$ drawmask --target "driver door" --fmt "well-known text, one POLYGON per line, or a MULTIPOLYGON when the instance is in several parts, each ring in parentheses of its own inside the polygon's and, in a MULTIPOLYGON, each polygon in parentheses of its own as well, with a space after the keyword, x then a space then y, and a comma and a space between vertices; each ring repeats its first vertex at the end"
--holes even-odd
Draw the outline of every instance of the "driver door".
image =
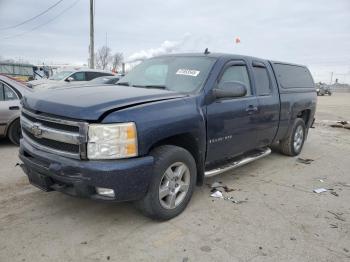
POLYGON ((238 155, 255 148, 256 146, 256 118, 258 107, 257 99, 251 89, 251 82, 247 65, 243 60, 235 60, 227 63, 217 80, 217 84, 216 88, 223 88, 223 83, 226 82, 238 81, 243 83, 247 89, 246 95, 242 97, 217 99, 207 106, 207 164, 218 161, 238 155))

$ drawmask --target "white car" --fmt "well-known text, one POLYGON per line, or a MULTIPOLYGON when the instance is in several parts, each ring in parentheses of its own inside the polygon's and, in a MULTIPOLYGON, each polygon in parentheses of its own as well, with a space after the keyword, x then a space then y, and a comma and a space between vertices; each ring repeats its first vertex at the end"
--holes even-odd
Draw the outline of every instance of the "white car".
POLYGON ((51 77, 47 79, 44 79, 29 81, 27 85, 35 89, 45 89, 54 86, 68 85, 74 82, 75 83, 79 82, 80 83, 86 82, 94 79, 98 77, 107 76, 113 76, 114 74, 110 72, 101 70, 87 69, 82 69, 78 70, 64 70, 57 73, 51 77))

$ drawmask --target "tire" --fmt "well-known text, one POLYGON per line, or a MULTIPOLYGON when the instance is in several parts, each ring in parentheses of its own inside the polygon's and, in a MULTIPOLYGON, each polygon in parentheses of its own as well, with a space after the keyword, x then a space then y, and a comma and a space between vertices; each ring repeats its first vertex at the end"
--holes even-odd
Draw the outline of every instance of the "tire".
POLYGON ((280 149, 281 153, 290 156, 294 156, 299 155, 303 147, 304 143, 307 133, 306 127, 304 122, 302 118, 298 118, 296 119, 295 119, 293 124, 288 133, 287 137, 280 142, 280 149))
POLYGON ((195 187, 197 170, 195 161, 192 155, 186 150, 180 147, 169 145, 165 145, 155 149, 150 153, 154 158, 154 162, 153 175, 147 193, 143 199, 135 203, 137 208, 145 215, 153 219, 160 220, 168 220, 175 217, 183 212, 190 200, 195 187), (174 180, 177 172, 183 174, 177 177, 178 181, 174 180))
POLYGON ((12 122, 8 130, 8 137, 13 144, 18 145, 19 145, 21 137, 22 137, 21 130, 20 121, 21 120, 17 119, 16 120, 12 122))

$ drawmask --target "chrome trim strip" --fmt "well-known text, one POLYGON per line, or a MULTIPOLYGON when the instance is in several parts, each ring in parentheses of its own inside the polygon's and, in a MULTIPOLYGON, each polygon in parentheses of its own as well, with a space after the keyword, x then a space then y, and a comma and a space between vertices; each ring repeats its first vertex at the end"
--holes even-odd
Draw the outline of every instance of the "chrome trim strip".
POLYGON ((80 159, 80 155, 63 151, 50 148, 39 144, 31 139, 24 133, 22 133, 23 139, 24 137, 24 142, 27 143, 32 146, 39 150, 46 151, 46 152, 62 156, 76 159, 80 159))
POLYGON ((29 111, 24 108, 22 108, 22 112, 31 116, 34 118, 41 120, 48 121, 48 122, 52 122, 61 124, 73 126, 79 126, 79 122, 77 121, 72 121, 63 119, 55 118, 47 116, 39 115, 40 114, 35 114, 29 111))
POLYGON ((66 131, 58 130, 53 128, 47 127, 41 123, 37 123, 33 122, 22 115, 20 118, 21 123, 22 127, 35 136, 39 138, 44 138, 48 139, 65 143, 73 144, 78 145, 80 144, 80 135, 77 133, 66 131), (41 132, 38 136, 32 132, 32 131, 34 127, 37 127, 40 131, 41 132))
POLYGON ((245 158, 222 167, 211 170, 205 172, 205 177, 211 177, 225 172, 244 165, 261 158, 266 156, 270 154, 271 153, 271 149, 269 148, 263 148, 260 154, 251 156, 249 156, 245 158))

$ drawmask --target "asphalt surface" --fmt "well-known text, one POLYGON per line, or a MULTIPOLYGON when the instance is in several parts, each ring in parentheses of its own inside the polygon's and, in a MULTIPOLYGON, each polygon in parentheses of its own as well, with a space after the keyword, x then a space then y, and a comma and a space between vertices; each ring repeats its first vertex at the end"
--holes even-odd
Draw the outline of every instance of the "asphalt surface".
POLYGON ((236 203, 227 200, 211 198, 209 186, 197 187, 191 202, 183 214, 168 222, 156 222, 144 217, 134 209, 131 203, 112 204, 73 198, 57 192, 45 193, 29 184, 25 175, 16 164, 19 160, 17 155, 18 149, 7 140, 0 140, 0 261, 201 261, 350 261, 350 130, 329 127, 329 120, 350 120, 350 94, 336 94, 319 98, 316 128, 310 130, 309 138, 300 157, 314 160, 307 164, 298 162, 297 157, 293 158, 274 153, 267 157, 235 170, 204 181, 209 184, 218 181, 235 190, 224 194, 242 202, 236 203), (317 188, 334 189, 318 194, 312 191, 317 188))

